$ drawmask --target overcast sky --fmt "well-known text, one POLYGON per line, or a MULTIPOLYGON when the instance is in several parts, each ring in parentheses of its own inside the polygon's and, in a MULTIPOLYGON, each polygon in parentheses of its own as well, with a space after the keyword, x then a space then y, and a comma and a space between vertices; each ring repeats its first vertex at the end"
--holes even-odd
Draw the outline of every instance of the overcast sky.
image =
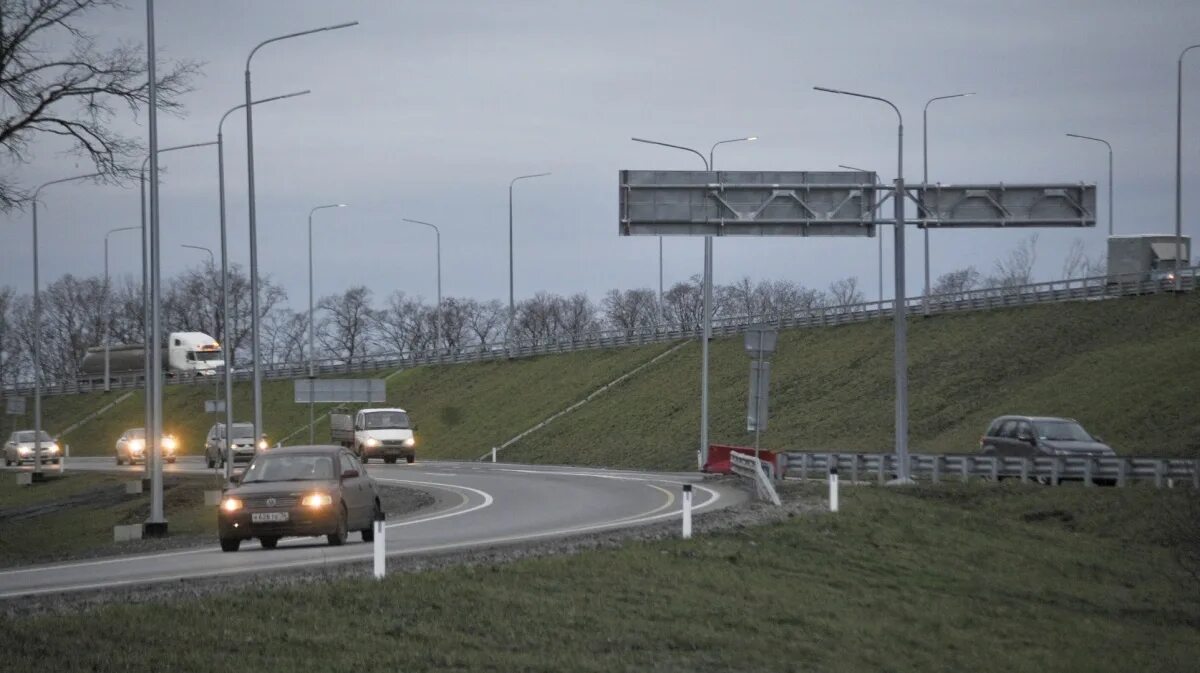
MULTIPOLYGON (((1184 0, 804 2, 728 1, 467 2, 158 0, 156 9, 160 59, 190 58, 206 63, 183 118, 159 116, 160 147, 213 140, 220 115, 242 101, 245 54, 263 38, 356 19, 359 27, 272 44, 259 52, 253 64, 255 98, 311 88, 312 95, 256 108, 255 143, 260 272, 285 286, 296 309, 307 304, 306 219, 312 206, 341 201, 352 207, 316 213, 317 295, 364 283, 383 296, 397 289, 432 299, 436 291, 433 232, 401 221, 404 216, 441 225, 444 294, 507 299, 507 187, 514 175, 550 171, 553 176, 518 183, 515 202, 517 299, 541 290, 568 293, 657 286, 657 240, 618 236, 616 175, 620 169, 697 169, 695 155, 631 142, 635 135, 706 150, 715 140, 756 134, 760 141, 720 146, 715 165, 726 170, 831 170, 841 163, 879 169, 885 181, 894 177, 896 117, 882 104, 814 92, 814 84, 890 97, 906 118, 906 179, 921 179, 921 108, 930 97, 972 90, 977 96, 936 103, 930 108, 929 162, 931 182, 1087 181, 1107 190, 1104 146, 1063 137, 1069 131, 1109 139, 1115 148, 1117 233, 1173 231, 1176 58, 1181 48, 1200 41, 1200 2, 1184 0)), ((715 280, 787 279, 822 288, 840 277, 857 276, 873 300, 877 281, 875 239, 724 239, 716 240, 715 280)), ((67 184, 46 189, 41 214, 42 278, 101 272, 104 231, 138 223, 137 188, 67 184)), ((179 244, 219 247, 215 152, 207 148, 165 155, 161 210, 164 277, 205 258, 179 244)), ((933 232, 933 274, 971 264, 986 272, 1026 231, 933 232)), ((244 122, 237 115, 225 124, 231 261, 248 262, 244 122)), ((1185 233, 1196 234, 1200 208, 1200 55, 1185 69, 1185 233)), ((30 289, 30 214, 15 211, 0 228, 0 283, 30 289)), ((91 170, 54 142, 37 143, 28 164, 3 167, 29 185, 91 170)), ((1071 239, 1082 237, 1100 255, 1108 222, 1103 207, 1099 229, 1041 230, 1038 273, 1055 278, 1071 239)), ((108 41, 145 39, 144 5, 130 0, 128 11, 96 14, 86 26, 108 41)), ((701 239, 668 238, 664 249, 667 284, 701 272, 701 239)), ((113 235, 113 274, 140 274, 136 232, 113 235)), ((920 233, 909 235, 909 294, 921 291, 920 233)), ((890 289, 892 233, 884 238, 890 289)), ((132 134, 146 129, 123 120, 132 134)))

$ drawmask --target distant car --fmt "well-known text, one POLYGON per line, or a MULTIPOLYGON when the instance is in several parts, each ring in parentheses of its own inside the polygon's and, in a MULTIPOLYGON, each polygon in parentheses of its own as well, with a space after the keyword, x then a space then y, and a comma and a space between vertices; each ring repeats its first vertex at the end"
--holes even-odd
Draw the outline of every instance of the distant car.
POLYGON ((219 466, 223 467, 232 454, 232 460, 235 465, 240 462, 250 462, 259 451, 265 451, 269 446, 265 434, 256 440, 252 423, 234 423, 227 439, 224 423, 213 424, 206 437, 205 448, 206 465, 210 468, 219 466))
POLYGON ((382 511, 377 487, 353 453, 340 446, 301 446, 276 449, 256 456, 240 478, 235 477, 235 487, 224 492, 219 509, 218 525, 221 548, 227 552, 237 551, 243 539, 258 538, 264 548, 272 550, 284 536, 326 536, 329 545, 338 546, 344 544, 350 531, 359 530, 364 541, 373 541, 373 522, 382 511))
POLYGON ((1076 420, 1067 418, 1022 416, 1003 416, 993 420, 980 440, 981 453, 987 455, 1025 457, 1076 456, 1115 456, 1116 452, 1099 437, 1089 434, 1076 420))
MULTIPOLYGON (((121 465, 127 463, 132 465, 137 462, 145 462, 147 451, 144 428, 133 428, 125 431, 118 439, 115 446, 116 456, 116 464, 121 465)), ((179 440, 172 434, 168 433, 162 437, 162 448, 164 460, 169 463, 175 463, 179 449, 179 440)))
MULTIPOLYGON (((4 462, 5 466, 27 462, 32 463, 36 462, 35 453, 35 430, 24 430, 12 432, 4 446, 4 462)), ((44 429, 41 433, 41 462, 58 464, 61 459, 60 448, 57 443, 44 429)))

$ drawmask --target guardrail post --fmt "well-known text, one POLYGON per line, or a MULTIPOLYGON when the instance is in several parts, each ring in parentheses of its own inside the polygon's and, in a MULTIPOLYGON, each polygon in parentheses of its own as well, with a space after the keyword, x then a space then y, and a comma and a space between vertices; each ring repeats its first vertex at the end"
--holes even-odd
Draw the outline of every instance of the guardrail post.
POLYGON ((807 453, 801 453, 801 472, 800 481, 806 481, 808 477, 808 473, 810 465, 810 455, 807 453))
POLYGON ((1055 456, 1052 463, 1051 470, 1051 485, 1056 486, 1060 484, 1060 476, 1062 469, 1063 460, 1061 456, 1055 456))
POLYGON ((992 482, 999 482, 999 466, 1000 458, 997 456, 991 456, 991 474, 990 474, 992 482))
POLYGON ((1092 456, 1088 456, 1085 460, 1084 473, 1084 485, 1088 487, 1094 486, 1093 471, 1093 467, 1096 459, 1092 456))
POLYGON ((1129 457, 1124 457, 1120 459, 1118 466, 1117 485, 1119 487, 1125 487, 1127 482, 1127 475, 1129 464, 1129 457))
POLYGON ((1030 458, 1026 456, 1022 458, 1021 464, 1020 479, 1022 484, 1028 483, 1030 467, 1030 458))
POLYGON ((881 485, 886 483, 886 478, 885 473, 888 454, 880 454, 878 464, 878 480, 881 485))
POLYGON ((1155 464, 1155 472, 1154 476, 1156 488, 1162 488, 1165 468, 1165 461, 1160 459, 1155 464))
POLYGON ((1192 473, 1192 485, 1193 489, 1200 489, 1200 459, 1198 459, 1193 462, 1192 473))
POLYGON ((961 466, 961 477, 964 484, 968 483, 969 479, 969 474, 971 467, 973 467, 973 456, 963 456, 961 466))
POLYGON ((933 461, 931 477, 932 483, 936 484, 940 482, 942 468, 942 464, 944 457, 939 454, 933 457, 933 461))
POLYGON ((859 466, 862 459, 862 455, 857 453, 853 455, 851 470, 851 476, 852 482, 857 482, 859 478, 859 466))

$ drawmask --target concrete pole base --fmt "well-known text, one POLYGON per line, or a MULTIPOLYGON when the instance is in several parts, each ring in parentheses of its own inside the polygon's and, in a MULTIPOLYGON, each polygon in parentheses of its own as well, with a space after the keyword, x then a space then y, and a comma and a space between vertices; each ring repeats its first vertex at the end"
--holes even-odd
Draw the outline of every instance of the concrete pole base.
POLYGON ((31 479, 32 483, 39 483, 43 482, 48 481, 48 474, 44 471, 35 471, 31 473, 31 479))
POLYGON ((165 521, 161 522, 145 522, 143 526, 143 536, 146 538, 164 538, 168 536, 168 523, 165 521))

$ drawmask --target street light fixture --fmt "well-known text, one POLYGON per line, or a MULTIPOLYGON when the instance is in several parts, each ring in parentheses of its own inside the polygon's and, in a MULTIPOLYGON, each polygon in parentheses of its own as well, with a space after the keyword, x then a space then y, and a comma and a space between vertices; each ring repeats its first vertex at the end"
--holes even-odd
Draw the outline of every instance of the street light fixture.
POLYGON ((318 206, 311 209, 308 218, 308 260, 309 282, 309 314, 308 318, 309 374, 310 385, 309 404, 309 444, 314 444, 314 403, 315 395, 312 383, 315 379, 315 355, 314 324, 315 320, 313 284, 313 257, 312 232, 313 214, 318 210, 347 207, 345 203, 338 203, 318 206))
MULTIPOLYGON (((652 140, 633 137, 631 141, 661 146, 690 152, 697 155, 704 163, 706 172, 710 170, 712 163, 710 158, 707 158, 697 150, 688 147, 652 140)), ((659 249, 659 302, 661 307, 664 293, 663 280, 663 239, 661 235, 658 237, 659 249)), ((705 240, 706 251, 705 258, 707 259, 709 255, 707 247, 711 245, 710 240, 707 236, 705 240)), ((717 144, 710 148, 710 157, 717 144)), ((734 142, 732 141, 722 141, 725 142, 734 142)))
POLYGON ((41 315, 38 243, 38 197, 42 189, 52 185, 92 178, 100 177, 104 174, 98 172, 45 182, 34 190, 32 198, 32 238, 33 260, 33 315, 34 325, 33 364, 35 389, 34 400, 34 472, 40 475, 42 450, 41 399, 41 328, 42 324, 41 315))
POLYGON ((508 229, 509 237, 509 282, 510 306, 508 324, 506 334, 506 342, 511 342, 513 324, 515 317, 514 284, 513 239, 513 186, 518 181, 552 175, 548 172, 518 176, 510 181, 508 205, 509 225, 508 229))
POLYGON ((252 116, 253 102, 251 76, 251 62, 257 51, 268 44, 302 36, 356 26, 358 22, 354 21, 278 36, 262 41, 251 50, 247 58, 244 74, 247 154, 248 209, 251 299, 251 345, 253 364, 254 438, 260 438, 262 431, 262 396, 261 392, 262 372, 260 357, 260 327, 258 277, 258 266, 253 141, 253 120, 252 116))
MULTIPOLYGON (((884 299, 883 290, 883 246, 882 235, 877 234, 878 246, 878 299, 881 303, 884 299)), ((872 173, 872 171, 847 165, 839 164, 839 168, 865 173, 872 173)), ((880 184, 879 174, 875 174, 876 185, 880 184)))
POLYGON ((1184 57, 1190 50, 1200 48, 1200 44, 1194 44, 1182 50, 1178 59, 1177 76, 1177 111, 1175 205, 1175 236, 1176 240, 1175 269, 1175 288, 1177 292, 1182 290, 1182 265, 1181 260, 1183 255, 1182 236, 1182 204, 1181 199, 1182 183, 1182 110, 1183 66, 1184 57))
POLYGON ((1113 180, 1113 152, 1111 144, 1107 141, 1099 138, 1071 133, 1065 133, 1067 137, 1092 141, 1104 144, 1108 150, 1108 209, 1109 231, 1108 233, 1110 237, 1114 235, 1113 202, 1114 183, 1113 180))
MULTIPOLYGON (((223 122, 233 113, 246 107, 245 102, 231 108, 219 119, 217 136, 220 238, 220 247, 222 260, 221 277, 222 309, 222 333, 219 337, 225 348, 224 397, 226 438, 233 423, 232 392, 232 371, 234 355, 230 329, 231 315, 228 282, 228 257, 223 153, 223 122)), ((250 105, 255 105, 309 94, 309 89, 291 93, 253 101, 250 105)), ((231 478, 233 465, 231 460, 225 462, 225 480, 231 478)))
POLYGON ((435 322, 435 341, 440 341, 440 331, 442 300, 442 281, 441 264, 440 241, 440 229, 435 225, 431 223, 413 219, 406 218, 402 218, 402 221, 429 227, 435 231, 436 237, 437 285, 437 300, 438 318, 435 322))
POLYGON ((109 236, 114 233, 142 229, 131 226, 112 229, 105 234, 104 241, 104 302, 105 306, 104 365, 104 392, 110 392, 110 351, 111 329, 111 313, 108 309, 110 301, 109 260, 109 236))
MULTIPOLYGON (((924 106, 923 117, 923 184, 928 184, 928 172, 927 117, 929 106, 935 101, 974 96, 974 92, 969 92, 935 97, 928 100, 924 106)), ((927 317, 930 311, 929 298, 931 291, 931 282, 929 236, 929 227, 924 227, 924 285, 923 312, 927 317)))
POLYGON ((895 483, 911 484, 908 447, 907 340, 905 281, 905 232, 903 158, 903 117, 897 106, 887 99, 876 96, 822 87, 813 87, 818 91, 867 99, 881 102, 891 107, 897 116, 898 124, 898 153, 894 195, 895 269, 894 329, 895 393, 895 441, 898 464, 898 477, 895 483))

